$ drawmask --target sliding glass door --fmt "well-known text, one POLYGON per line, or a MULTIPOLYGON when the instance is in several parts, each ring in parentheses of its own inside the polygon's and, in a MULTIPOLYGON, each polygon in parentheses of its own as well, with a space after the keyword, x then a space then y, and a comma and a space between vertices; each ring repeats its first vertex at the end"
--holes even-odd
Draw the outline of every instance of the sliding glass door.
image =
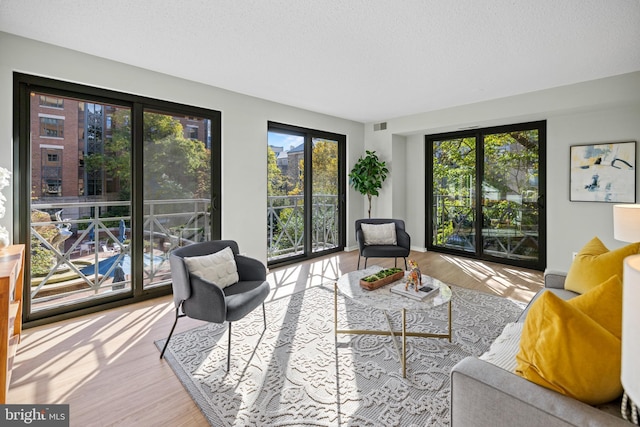
POLYGON ((450 248, 475 254, 476 204, 476 137, 460 135, 458 137, 435 139, 430 144, 432 151, 432 187, 431 192, 433 227, 432 237, 429 241, 433 247, 450 248))
POLYGON ((431 223, 427 228, 427 249, 461 254, 536 269, 543 269, 546 263, 544 197, 544 152, 546 137, 546 122, 536 122, 494 128, 427 136, 425 140, 427 145, 427 210, 431 223))
POLYGON ((343 159, 346 140, 344 136, 285 125, 270 123, 268 135, 268 156, 267 160, 268 180, 268 197, 267 212, 268 224, 267 237, 268 261, 270 265, 280 264, 344 249, 344 194, 345 188, 343 159))
POLYGON ((174 249, 196 242, 220 237, 220 212, 215 202, 220 190, 220 116, 218 112, 30 76, 18 75, 17 107, 20 166, 19 186, 20 236, 18 241, 28 242, 26 277, 25 322, 42 322, 115 305, 123 304, 171 292, 169 256, 174 249))
POLYGON ((143 283, 145 289, 170 284, 170 269, 168 255, 176 248, 193 243, 211 239, 211 120, 203 117, 188 116, 172 110, 145 109, 143 117, 144 128, 143 175, 144 214, 143 231, 143 283))
POLYGON ((131 115, 131 107, 93 101, 87 98, 55 95, 44 90, 30 92, 31 139, 30 150, 31 154, 29 223, 30 261, 28 271, 31 285, 29 299, 30 314, 71 307, 80 301, 97 300, 108 294, 123 294, 131 291, 131 280, 120 274, 119 264, 126 251, 131 218, 131 182, 130 178, 132 134, 128 125, 131 115))
POLYGON ((325 138, 311 138, 312 143, 311 198, 312 211, 311 216, 311 248, 313 252, 321 252, 334 249, 340 246, 340 205, 339 200, 340 177, 338 165, 339 161, 339 141, 325 138))

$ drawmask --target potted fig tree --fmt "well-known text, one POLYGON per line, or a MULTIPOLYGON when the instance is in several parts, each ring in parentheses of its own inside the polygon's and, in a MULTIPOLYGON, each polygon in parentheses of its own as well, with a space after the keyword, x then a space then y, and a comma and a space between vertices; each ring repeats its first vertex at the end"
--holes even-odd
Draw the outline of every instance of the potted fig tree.
POLYGON ((368 217, 371 218, 371 205, 373 196, 378 196, 383 183, 386 179, 389 171, 385 162, 379 159, 375 151, 366 150, 366 155, 359 158, 349 174, 349 182, 352 187, 363 195, 367 196, 368 202, 368 217))

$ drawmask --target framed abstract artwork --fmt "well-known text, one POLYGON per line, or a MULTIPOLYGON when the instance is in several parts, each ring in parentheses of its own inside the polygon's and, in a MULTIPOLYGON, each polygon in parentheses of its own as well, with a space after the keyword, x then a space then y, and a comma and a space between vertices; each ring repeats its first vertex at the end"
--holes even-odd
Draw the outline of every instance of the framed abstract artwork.
POLYGON ((613 203, 635 203, 636 199, 636 141, 628 142, 576 145, 570 147, 570 201, 608 202, 613 203))

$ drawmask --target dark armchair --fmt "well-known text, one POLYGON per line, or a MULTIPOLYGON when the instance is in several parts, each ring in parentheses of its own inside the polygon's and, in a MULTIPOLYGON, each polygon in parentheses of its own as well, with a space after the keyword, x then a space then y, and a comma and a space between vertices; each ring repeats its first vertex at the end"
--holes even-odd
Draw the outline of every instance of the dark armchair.
POLYGON ((394 263, 397 267, 397 257, 404 258, 405 266, 407 270, 407 263, 406 258, 410 252, 410 237, 405 230, 405 224, 403 220, 395 219, 370 218, 366 219, 355 220, 356 239, 359 247, 358 268, 360 270, 360 258, 365 257, 365 269, 367 266, 367 262, 369 257, 378 258, 388 258, 392 257, 395 259, 394 263), (365 236, 362 228, 362 224, 371 224, 376 225, 394 223, 395 224, 396 244, 370 244, 365 240, 365 236))
POLYGON ((237 243, 231 240, 221 240, 196 243, 174 250, 170 256, 170 261, 174 302, 176 309, 174 323, 160 356, 162 359, 179 318, 187 316, 196 319, 216 323, 229 322, 228 333, 227 372, 230 366, 231 338, 231 326, 233 322, 241 319, 262 304, 264 325, 266 331, 266 315, 264 302, 270 291, 269 284, 266 280, 266 268, 260 261, 240 255, 237 243), (239 280, 235 283, 225 287, 221 287, 197 275, 190 273, 184 257, 197 257, 214 254, 227 248, 231 249, 236 266, 239 280))

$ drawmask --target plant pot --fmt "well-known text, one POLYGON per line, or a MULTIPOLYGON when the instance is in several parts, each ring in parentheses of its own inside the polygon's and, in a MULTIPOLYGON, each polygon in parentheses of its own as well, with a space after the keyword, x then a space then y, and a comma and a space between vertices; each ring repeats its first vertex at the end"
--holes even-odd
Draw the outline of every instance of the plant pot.
POLYGON ((360 286, 365 289, 370 290, 374 290, 391 283, 401 279, 404 277, 404 271, 400 271, 393 274, 373 282, 369 282, 361 279, 360 282, 360 286))

